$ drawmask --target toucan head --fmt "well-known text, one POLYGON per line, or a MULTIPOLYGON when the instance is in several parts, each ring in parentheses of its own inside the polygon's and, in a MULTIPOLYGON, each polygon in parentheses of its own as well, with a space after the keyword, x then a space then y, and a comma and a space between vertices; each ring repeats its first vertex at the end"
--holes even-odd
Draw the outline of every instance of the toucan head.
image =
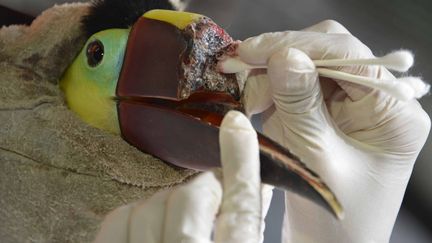
POLYGON ((117 106, 120 100, 140 98, 160 98, 172 100, 183 100, 207 91, 224 93, 228 97, 238 101, 240 96, 240 89, 235 75, 225 75, 216 71, 217 55, 230 48, 233 41, 225 31, 206 17, 198 14, 160 9, 154 9, 146 12, 141 16, 129 28, 112 28, 99 31, 91 35, 80 53, 61 80, 61 86, 65 93, 69 107, 79 115, 83 120, 92 125, 111 132, 120 134, 117 106))
MULTIPOLYGON (((82 120, 95 127, 120 135, 129 143, 142 151, 153 155, 172 165, 200 170, 204 170, 220 165, 218 137, 219 126, 225 113, 231 109, 242 110, 241 97, 241 81, 233 74, 223 74, 218 72, 216 66, 218 58, 222 54, 233 51, 236 43, 225 31, 210 19, 202 15, 193 13, 173 11, 167 1, 134 0, 130 1, 106 0, 95 2, 89 15, 84 18, 83 25, 88 32, 89 38, 82 50, 68 69, 61 80, 61 87, 65 94, 68 105, 82 120)), ((333 194, 317 175, 310 170, 286 149, 259 133, 262 181, 299 193, 322 205, 338 216, 342 216, 342 208, 333 194)))

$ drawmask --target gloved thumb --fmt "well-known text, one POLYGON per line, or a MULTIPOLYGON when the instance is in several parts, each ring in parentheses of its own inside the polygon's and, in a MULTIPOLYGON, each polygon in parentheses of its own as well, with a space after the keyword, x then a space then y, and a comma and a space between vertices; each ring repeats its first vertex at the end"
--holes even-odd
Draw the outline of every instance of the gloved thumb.
POLYGON ((321 95, 317 72, 315 66, 310 58, 303 52, 294 48, 284 48, 271 56, 268 62, 268 66, 267 73, 272 91, 273 99, 277 109, 283 112, 293 114, 304 113, 312 109, 319 101, 321 95))
POLYGON ((315 161, 322 155, 323 147, 335 139, 336 131, 323 99, 317 71, 311 59, 303 52, 297 49, 291 48, 285 48, 273 54, 269 57, 267 74, 272 92, 272 98, 276 109, 270 109, 263 114, 263 129, 264 133, 284 146, 288 147, 291 151, 305 161, 315 161))

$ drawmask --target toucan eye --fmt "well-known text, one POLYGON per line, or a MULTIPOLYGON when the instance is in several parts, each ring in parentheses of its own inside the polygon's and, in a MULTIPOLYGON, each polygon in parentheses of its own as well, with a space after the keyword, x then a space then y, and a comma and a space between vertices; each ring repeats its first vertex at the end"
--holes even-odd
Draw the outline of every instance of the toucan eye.
POLYGON ((102 61, 104 54, 104 47, 101 41, 97 40, 96 40, 94 41, 93 41, 88 44, 86 53, 87 59, 89 66, 94 67, 96 67, 102 61))

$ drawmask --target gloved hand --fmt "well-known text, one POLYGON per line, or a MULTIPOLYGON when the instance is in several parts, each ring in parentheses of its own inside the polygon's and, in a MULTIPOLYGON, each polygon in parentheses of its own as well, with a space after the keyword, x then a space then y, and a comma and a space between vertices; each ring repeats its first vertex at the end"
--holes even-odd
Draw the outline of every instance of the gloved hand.
MULTIPOLYGON (((251 65, 268 65, 267 72, 253 70, 247 81, 244 97, 248 115, 265 111, 263 118, 263 132, 288 148, 311 168, 320 175, 337 196, 345 210, 345 219, 340 221, 315 204, 292 193, 286 193, 286 210, 284 232, 284 242, 388 242, 416 157, 424 144, 430 129, 430 120, 417 101, 401 102, 380 91, 337 80, 319 79, 311 59, 353 59, 374 57, 371 50, 354 37, 339 23, 332 21, 326 21, 301 31, 295 31, 263 34, 240 43, 236 53, 242 61, 251 65)), ((395 78, 388 70, 379 66, 348 66, 335 69, 352 74, 385 79, 395 78)))
POLYGON ((203 173, 185 185, 175 187, 170 190, 159 192, 147 201, 142 201, 118 208, 107 216, 95 241, 99 243, 144 242, 148 243, 177 242, 211 242, 211 232, 215 225, 214 238, 216 242, 261 242, 264 228, 263 219, 267 211, 272 194, 272 188, 268 186, 261 187, 258 143, 256 134, 248 119, 241 112, 231 111, 225 116, 220 129, 220 139, 222 171, 216 170, 203 173))

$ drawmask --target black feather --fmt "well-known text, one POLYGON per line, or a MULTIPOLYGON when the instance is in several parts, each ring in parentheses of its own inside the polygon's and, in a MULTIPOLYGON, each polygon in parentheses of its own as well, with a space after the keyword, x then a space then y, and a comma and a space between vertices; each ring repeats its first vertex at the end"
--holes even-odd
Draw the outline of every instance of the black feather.
POLYGON ((167 0, 94 0, 91 7, 88 15, 84 16, 82 21, 84 29, 88 37, 100 31, 112 28, 127 28, 137 21, 138 18, 148 11, 154 9, 165 9, 172 10, 174 9, 171 3, 167 0))

